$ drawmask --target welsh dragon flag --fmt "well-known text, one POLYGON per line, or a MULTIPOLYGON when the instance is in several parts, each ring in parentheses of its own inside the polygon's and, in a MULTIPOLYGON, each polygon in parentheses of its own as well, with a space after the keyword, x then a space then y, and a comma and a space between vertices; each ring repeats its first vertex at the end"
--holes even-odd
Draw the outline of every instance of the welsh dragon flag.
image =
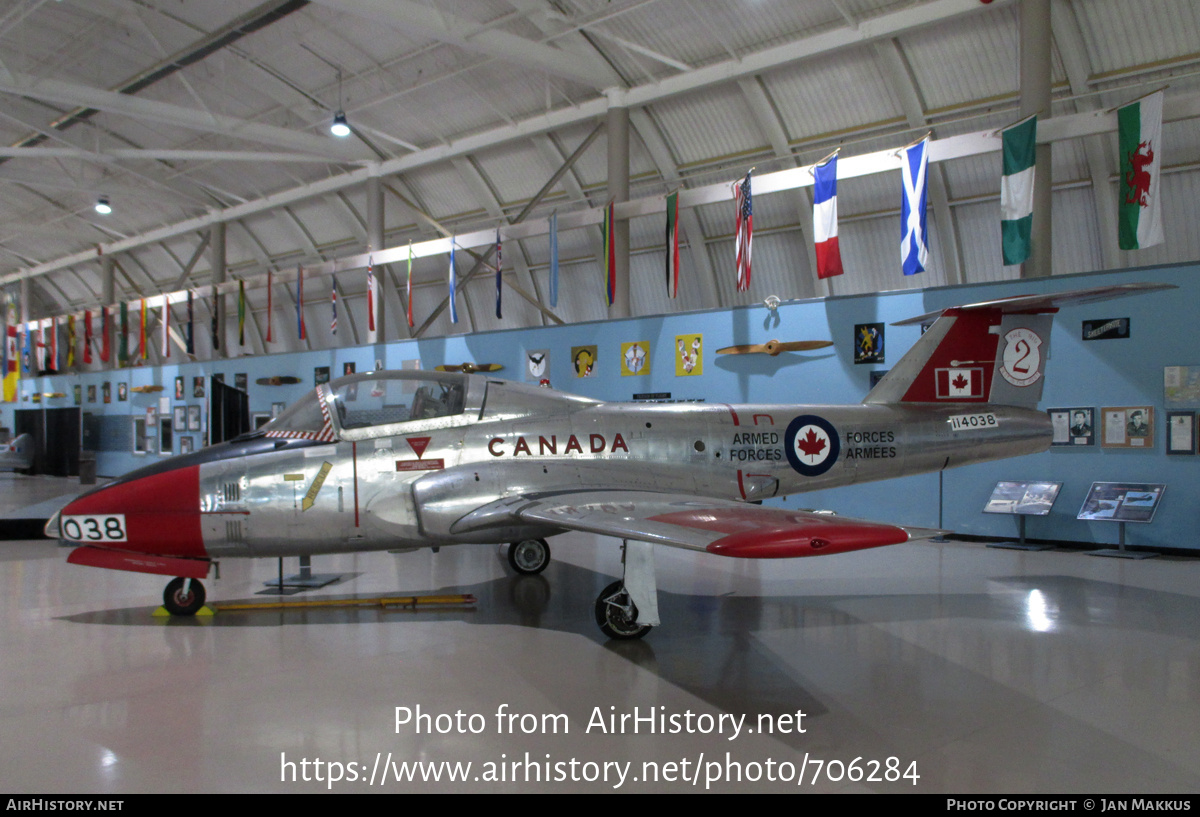
POLYGON ((1144 248, 1164 241, 1159 193, 1160 177, 1163 92, 1158 91, 1118 110, 1120 170, 1119 191, 1119 247, 1126 250, 1144 248))

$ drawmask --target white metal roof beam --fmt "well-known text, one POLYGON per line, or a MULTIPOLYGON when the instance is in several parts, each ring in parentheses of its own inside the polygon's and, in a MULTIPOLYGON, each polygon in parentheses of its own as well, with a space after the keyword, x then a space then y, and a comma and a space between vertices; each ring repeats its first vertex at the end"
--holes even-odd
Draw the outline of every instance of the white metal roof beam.
POLYGON ((63 104, 79 105, 133 118, 166 123, 174 126, 218 134, 301 151, 309 154, 328 155, 333 162, 352 162, 370 159, 362 151, 352 150, 354 144, 278 127, 225 116, 217 116, 176 105, 54 79, 10 72, 0 65, 0 92, 63 104))
POLYGON ((496 29, 488 29, 476 22, 454 17, 443 8, 435 9, 406 0, 316 0, 319 4, 347 13, 384 23, 398 30, 448 43, 468 51, 484 54, 513 63, 533 68, 596 88, 601 68, 583 54, 568 52, 496 29))

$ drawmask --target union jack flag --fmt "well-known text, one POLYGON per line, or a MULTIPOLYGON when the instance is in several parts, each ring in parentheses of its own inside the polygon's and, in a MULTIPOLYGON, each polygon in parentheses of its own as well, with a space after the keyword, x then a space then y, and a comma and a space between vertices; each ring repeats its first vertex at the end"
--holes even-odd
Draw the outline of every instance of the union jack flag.
POLYGON ((734 187, 736 208, 735 233, 735 259, 737 274, 737 291, 745 291, 749 289, 751 276, 751 251, 753 224, 751 185, 751 175, 748 171, 743 181, 739 184, 735 183, 734 187))

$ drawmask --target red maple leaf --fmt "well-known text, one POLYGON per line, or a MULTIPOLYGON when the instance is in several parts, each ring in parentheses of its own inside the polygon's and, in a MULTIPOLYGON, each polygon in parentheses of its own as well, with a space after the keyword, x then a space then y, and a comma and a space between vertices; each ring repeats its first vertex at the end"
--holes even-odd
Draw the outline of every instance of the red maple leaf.
POLYGON ((964 389, 968 384, 967 380, 961 373, 951 382, 955 389, 960 390, 964 389))
POLYGON ((827 441, 818 437, 811 427, 803 439, 797 439, 796 446, 806 455, 815 457, 821 453, 826 446, 827 441))

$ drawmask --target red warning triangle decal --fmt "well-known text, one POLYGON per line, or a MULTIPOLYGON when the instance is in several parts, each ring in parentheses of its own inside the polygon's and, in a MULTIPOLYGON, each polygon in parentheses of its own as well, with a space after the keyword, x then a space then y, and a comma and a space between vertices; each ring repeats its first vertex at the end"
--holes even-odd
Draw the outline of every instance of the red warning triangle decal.
POLYGON ((405 437, 406 440, 419 459, 421 458, 429 443, 431 438, 429 437, 405 437))

